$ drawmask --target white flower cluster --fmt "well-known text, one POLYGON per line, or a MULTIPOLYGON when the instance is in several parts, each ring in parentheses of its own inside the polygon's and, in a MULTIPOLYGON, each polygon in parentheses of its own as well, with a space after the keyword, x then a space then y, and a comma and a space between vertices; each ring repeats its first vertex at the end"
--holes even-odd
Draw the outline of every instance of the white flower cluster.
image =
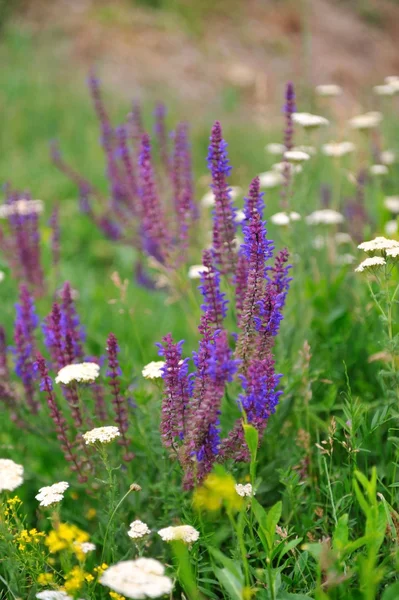
POLYGON ((321 225, 319 224, 332 225, 342 223, 344 220, 344 216, 340 213, 334 210, 330 209, 322 209, 315 211, 306 217, 306 222, 311 225, 321 225))
POLYGON ((303 168, 300 164, 294 164, 290 162, 286 161, 281 161, 283 162, 276 163, 272 165, 272 170, 277 172, 281 177, 281 180, 283 183, 284 179, 283 174, 288 170, 291 175, 302 172, 303 168))
POLYGON ((296 212, 291 212, 287 213, 283 212, 278 212, 280 213, 276 213, 270 217, 270 221, 274 224, 280 226, 284 226, 289 225, 290 222, 292 222, 300 220, 301 218, 300 214, 296 212))
POLYGON ((86 554, 95 550, 96 549, 96 545, 92 543, 88 542, 78 542, 74 541, 74 546, 79 550, 85 554, 86 554))
POLYGON ((106 444, 110 443, 120 435, 118 427, 114 426, 105 426, 96 428, 85 433, 82 436, 86 443, 86 445, 92 445, 97 443, 106 444))
POLYGON ((199 536, 199 532, 193 527, 189 525, 182 525, 180 526, 172 526, 159 530, 158 533, 163 540, 167 542, 178 540, 182 541, 187 544, 190 544, 198 540, 199 536))
POLYGON ((249 482, 248 484, 235 484, 235 489, 238 495, 242 497, 252 497, 254 494, 252 486, 249 482))
POLYGON ((261 188, 268 188, 266 189, 277 187, 283 183, 284 179, 281 173, 275 170, 263 172, 258 175, 261 188))
POLYGON ((189 267, 188 274, 189 279, 199 279, 202 273, 203 273, 208 271, 208 267, 206 267, 203 265, 193 265, 189 267))
POLYGON ((43 212, 43 202, 40 200, 35 200, 21 199, 14 202, 7 204, 0 205, 0 218, 7 218, 15 215, 26 216, 32 214, 39 214, 43 212))
POLYGON ((112 590, 129 598, 136 599, 156 598, 168 594, 172 591, 173 585, 172 580, 164 574, 165 570, 163 565, 155 559, 143 558, 139 558, 135 560, 122 561, 106 569, 102 575, 100 581, 101 584, 108 587, 112 590))
POLYGON ((363 242, 357 246, 358 248, 365 251, 365 252, 384 251, 399 247, 399 242, 395 240, 388 239, 384 237, 380 236, 370 241, 363 242))
POLYGON ((270 143, 265 146, 265 150, 271 154, 276 155, 281 155, 285 152, 286 148, 284 144, 278 143, 270 143))
MULTIPOLYGON (((43 590, 40 592, 36 594, 36 598, 40 600, 73 600, 73 598, 64 591, 58 590, 53 590, 47 589, 49 590, 43 590)), ((78 599, 81 600, 83 599, 78 599)))
POLYGON ((334 97, 342 94, 342 88, 339 86, 335 84, 323 84, 316 86, 315 91, 317 95, 324 97, 334 97))
POLYGON ((336 157, 341 157, 347 155, 355 150, 355 146, 352 142, 346 141, 341 142, 332 142, 324 144, 321 149, 323 154, 327 156, 336 157))
POLYGON ((292 163, 301 163, 306 161, 310 159, 310 155, 307 153, 301 150, 297 150, 293 149, 295 150, 286 151, 284 154, 284 158, 288 161, 292 163))
POLYGON ((163 361, 153 361, 149 363, 143 368, 142 373, 143 377, 147 379, 157 379, 162 378, 163 373, 162 372, 163 367, 165 366, 165 362, 163 361))
POLYGON ((365 130, 374 128, 378 126, 381 122, 383 117, 381 113, 377 111, 372 111, 361 115, 358 115, 350 119, 349 122, 350 127, 354 129, 365 130))
POLYGON ((358 245, 358 248, 367 252, 374 252, 381 251, 385 256, 372 256, 364 260, 355 270, 357 272, 361 272, 371 268, 378 268, 386 264, 386 257, 395 258, 399 258, 399 242, 395 240, 389 239, 381 236, 372 240, 364 242, 358 245))
POLYGON ((23 478, 24 470, 23 466, 16 463, 10 459, 0 459, 0 492, 5 491, 13 491, 23 483, 23 478))
POLYGON ((385 265, 386 263, 385 259, 381 257, 375 256, 374 257, 370 257, 364 260, 355 270, 357 272, 362 272, 368 269, 385 265))
POLYGON ((384 201, 384 206, 391 212, 395 214, 399 214, 399 196, 387 196, 384 201))
POLYGON ((389 171, 386 165, 380 164, 375 164, 370 166, 369 171, 371 175, 378 176, 388 174, 389 171))
POLYGON ((39 489, 39 493, 34 497, 41 503, 38 505, 46 507, 56 504, 61 501, 64 497, 64 493, 69 486, 69 483, 65 482, 59 482, 49 486, 47 486, 39 489))
POLYGON ((146 523, 145 523, 140 520, 135 520, 130 524, 130 528, 128 532, 128 536, 133 539, 139 539, 148 535, 152 532, 151 531, 146 523))
POLYGON ((92 383, 99 376, 100 368, 96 363, 90 362, 81 363, 68 365, 62 368, 58 373, 54 382, 68 385, 74 382, 81 383, 92 383))
POLYGON ((384 84, 374 86, 373 90, 376 95, 383 96, 392 96, 399 93, 399 76, 389 76, 384 79, 384 84))
POLYGON ((329 121, 324 117, 305 112, 301 113, 302 112, 297 112, 292 115, 293 121, 301 126, 306 129, 315 129, 320 127, 329 125, 329 121))

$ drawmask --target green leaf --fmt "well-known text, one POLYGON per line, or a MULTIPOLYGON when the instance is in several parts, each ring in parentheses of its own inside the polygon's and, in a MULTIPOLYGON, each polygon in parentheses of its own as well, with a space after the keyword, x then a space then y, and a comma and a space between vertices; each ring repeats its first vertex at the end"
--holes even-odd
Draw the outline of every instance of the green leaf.
POLYGON ((273 544, 274 540, 276 527, 281 517, 282 511, 282 502, 280 501, 273 506, 269 509, 267 515, 266 524, 267 528, 267 532, 269 536, 271 541, 271 545, 273 544))
POLYGON ((303 538, 296 538, 291 540, 284 544, 279 555, 279 563, 283 557, 289 552, 302 542, 303 538))
POLYGON ((381 600, 397 600, 399 597, 399 582, 396 582, 384 590, 381 600))
POLYGON ((219 550, 213 547, 209 547, 209 551, 215 560, 220 562, 226 570, 227 569, 237 580, 243 580, 243 577, 240 565, 225 555, 219 550))
POLYGON ((229 598, 233 600, 242 600, 243 583, 239 580, 227 569, 215 568, 215 573, 219 581, 220 585, 224 588, 227 593, 229 598))
POLYGON ((333 538, 333 549, 341 553, 344 549, 348 543, 349 534, 348 527, 348 514, 343 514, 339 519, 335 527, 333 538))
POLYGON ((201 595, 197 587, 195 577, 192 570, 191 561, 187 547, 182 541, 174 541, 172 545, 173 552, 178 562, 179 567, 178 572, 178 578, 189 600, 200 600, 201 595))
POLYGON ((254 497, 252 500, 252 509, 260 527, 258 534, 265 549, 268 552, 272 552, 275 535, 275 530, 282 513, 282 505, 281 501, 278 502, 266 512, 264 508, 259 503, 254 497))
POLYGON ((259 439, 259 435, 257 430, 253 426, 248 424, 244 424, 243 426, 245 438, 252 457, 255 458, 257 452, 259 439))
POLYGON ((276 600, 312 600, 310 596, 302 594, 300 594, 290 593, 284 590, 283 590, 279 592, 279 593, 276 600))
POLYGON ((364 496, 360 490, 359 486, 355 480, 353 482, 353 486, 355 491, 356 497, 361 508, 367 517, 369 513, 369 507, 364 496))

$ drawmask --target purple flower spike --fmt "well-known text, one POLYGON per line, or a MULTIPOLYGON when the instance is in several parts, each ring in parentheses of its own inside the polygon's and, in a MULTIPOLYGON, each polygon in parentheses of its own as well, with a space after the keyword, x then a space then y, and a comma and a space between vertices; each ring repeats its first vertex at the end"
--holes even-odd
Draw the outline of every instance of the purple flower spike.
POLYGON ((135 169, 128 146, 128 135, 126 126, 121 126, 117 128, 116 133, 118 141, 118 146, 121 159, 124 166, 127 185, 126 189, 129 200, 129 205, 134 214, 135 211, 135 202, 138 192, 137 178, 136 176, 135 169))
POLYGON ((52 260, 53 266, 57 273, 60 257, 60 234, 59 211, 59 205, 55 203, 49 222, 51 230, 51 238, 52 260))
POLYGON ((180 123, 177 127, 174 133, 174 146, 172 160, 171 178, 173 187, 174 203, 177 220, 177 233, 179 244, 177 259, 178 263, 184 260, 185 252, 188 247, 188 238, 189 228, 195 213, 193 202, 193 188, 191 166, 191 158, 188 139, 188 129, 186 123, 180 123))
MULTIPOLYGON (((295 98, 295 93, 293 84, 289 82, 286 87, 284 111, 286 120, 286 127, 284 133, 284 143, 286 151, 293 149, 293 139, 294 127, 292 115, 296 111, 295 98)), ((288 200, 291 177, 291 171, 289 162, 285 160, 285 164, 283 172, 284 180, 284 184, 281 193, 281 202, 282 206, 286 211, 288 208, 288 200)))
POLYGON ((244 228, 244 244, 240 247, 248 261, 248 272, 246 292, 239 324, 241 331, 237 344, 237 356, 243 360, 244 367, 247 365, 249 351, 253 350, 254 319, 257 313, 257 302, 261 298, 265 283, 266 275, 266 261, 272 257, 273 253, 273 243, 266 238, 266 231, 265 224, 262 220, 261 203, 261 195, 259 187, 259 179, 255 178, 251 183, 249 196, 252 200, 253 207, 249 222, 244 228))
POLYGON ((248 272, 248 260, 242 249, 240 249, 238 255, 236 270, 234 281, 235 287, 235 303, 237 320, 240 321, 244 305, 247 288, 248 272))
POLYGON ((79 317, 76 311, 74 300, 73 301, 71 287, 69 282, 65 282, 61 292, 62 303, 61 304, 61 324, 64 340, 68 334, 72 341, 73 360, 83 360, 83 352, 82 345, 85 340, 85 333, 83 328, 80 323, 79 317))
POLYGON ((213 248, 216 265, 219 267, 222 274, 231 274, 235 272, 236 256, 236 244, 235 237, 236 233, 235 214, 235 209, 231 199, 230 190, 227 180, 231 170, 228 161, 226 148, 227 144, 222 138, 222 132, 220 122, 216 121, 212 129, 208 157, 208 166, 211 172, 212 178, 212 182, 211 187, 215 197, 215 205, 213 219, 213 248))
POLYGON ((190 388, 189 383, 187 359, 182 361, 182 351, 183 341, 174 344, 171 334, 167 334, 162 340, 162 344, 157 344, 160 350, 159 354, 164 357, 165 365, 163 368, 163 378, 165 385, 165 392, 162 405, 161 434, 163 445, 167 448, 174 448, 176 443, 185 438, 185 413, 189 398, 189 394, 190 388))
POLYGON ((110 333, 107 340, 108 369, 107 374, 113 397, 112 402, 115 413, 115 420, 118 425, 121 434, 121 438, 117 441, 125 448, 124 460, 128 462, 134 458, 134 454, 126 449, 130 443, 126 437, 126 433, 129 426, 127 409, 125 405, 125 401, 121 394, 120 376, 121 372, 118 359, 119 348, 117 340, 114 334, 110 333))
POLYGON ((53 390, 52 380, 49 376, 45 360, 39 352, 36 357, 36 368, 41 378, 40 390, 45 392, 47 397, 47 402, 50 412, 50 416, 54 423, 58 439, 60 442, 61 448, 67 461, 71 463, 71 468, 79 474, 79 479, 82 483, 87 481, 87 477, 82 473, 82 463, 75 454, 71 443, 68 438, 68 430, 66 421, 57 405, 53 390))
POLYGON ((155 125, 154 129, 158 144, 160 158, 164 168, 167 171, 169 167, 169 160, 168 137, 166 123, 166 107, 162 102, 156 105, 154 113, 155 121, 155 125))
POLYGON ((270 356, 262 360, 253 359, 247 371, 246 375, 241 377, 244 394, 239 395, 239 402, 245 411, 248 421, 257 424, 266 423, 270 415, 274 413, 280 396, 282 392, 276 390, 281 377, 275 373, 274 366, 274 359, 270 356))
POLYGON ((143 134, 141 142, 141 149, 139 161, 140 173, 141 221, 143 236, 145 242, 143 246, 161 262, 166 262, 169 253, 170 237, 167 229, 166 218, 156 188, 152 164, 150 140, 148 134, 143 134))
POLYGON ((205 302, 200 306, 202 310, 207 313, 209 322, 213 324, 215 328, 220 328, 227 313, 227 306, 228 302, 225 298, 225 294, 220 291, 220 273, 215 269, 213 255, 211 250, 204 250, 203 255, 203 264, 205 269, 201 274, 201 285, 199 286, 205 302))
POLYGON ((38 324, 38 318, 35 311, 34 301, 26 286, 21 284, 20 289, 19 302, 15 305, 16 311, 16 317, 14 329, 14 342, 15 346, 12 350, 15 357, 15 371, 18 377, 20 377, 24 386, 27 402, 32 412, 37 413, 39 408, 39 404, 35 398, 34 380, 35 378, 33 358, 36 347, 36 343, 34 337, 34 332, 38 324))

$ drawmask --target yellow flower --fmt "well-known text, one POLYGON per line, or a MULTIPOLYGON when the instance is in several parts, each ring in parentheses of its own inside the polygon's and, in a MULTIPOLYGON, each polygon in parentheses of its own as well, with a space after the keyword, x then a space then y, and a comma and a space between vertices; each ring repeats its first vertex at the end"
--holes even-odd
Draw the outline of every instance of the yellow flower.
POLYGON ((94 581, 94 576, 92 574, 88 573, 85 576, 85 578, 86 582, 90 583, 90 582, 94 581))
POLYGON ((126 600, 124 596, 119 594, 116 592, 111 591, 110 593, 109 591, 109 596, 114 600, 126 600))
POLYGON ((71 570, 67 575, 64 583, 65 591, 69 593, 74 593, 80 590, 84 584, 86 580, 87 573, 85 573, 83 569, 78 566, 74 566, 71 570))
POLYGON ((45 534, 41 532, 38 532, 36 528, 29 530, 29 531, 25 529, 20 532, 15 536, 15 540, 18 544, 18 550, 25 550, 26 544, 31 543, 38 543, 39 541, 45 534))
POLYGON ((255 595, 257 591, 256 589, 252 589, 248 587, 244 587, 242 591, 242 596, 243 600, 251 600, 252 597, 255 596, 255 595))
POLYGON ((217 467, 213 473, 209 474, 203 483, 203 485, 195 490, 193 501, 195 507, 200 510, 217 511, 224 505, 228 511, 236 511, 240 510, 243 504, 243 499, 237 493, 235 489, 235 479, 221 467, 217 467))
POLYGON ((94 519, 97 513, 96 509, 92 508, 89 508, 86 514, 86 518, 89 520, 90 520, 94 519))
POLYGON ((77 555, 81 552, 78 545, 74 545, 75 542, 81 543, 89 541, 89 535, 77 527, 78 526, 65 523, 60 523, 57 529, 50 531, 46 538, 45 543, 51 553, 55 553, 67 549, 77 555))
POLYGON ((14 506, 22 502, 20 498, 17 496, 13 496, 15 497, 10 498, 7 500, 7 504, 10 506, 14 506))
POLYGON ((98 566, 93 569, 94 573, 98 574, 97 575, 97 576, 101 576, 104 571, 108 568, 108 565, 106 563, 102 563, 102 564, 98 566))
POLYGON ((37 579, 37 583, 40 585, 45 586, 54 582, 54 578, 52 573, 40 573, 37 579))

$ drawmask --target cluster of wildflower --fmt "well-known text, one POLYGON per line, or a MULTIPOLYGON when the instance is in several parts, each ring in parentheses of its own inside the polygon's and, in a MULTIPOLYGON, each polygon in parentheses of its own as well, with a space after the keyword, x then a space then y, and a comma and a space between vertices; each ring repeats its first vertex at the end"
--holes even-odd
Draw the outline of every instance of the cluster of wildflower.
POLYGON ((395 240, 384 238, 386 237, 378 237, 370 241, 364 242, 358 245, 358 248, 368 253, 373 254, 359 264, 359 265, 355 270, 356 272, 373 271, 374 272, 382 267, 386 266, 389 261, 396 262, 399 258, 399 242, 395 240))
POLYGON ((158 346, 165 363, 162 369, 164 384, 164 398, 162 407, 161 434, 164 446, 175 451, 185 472, 184 485, 189 488, 204 478, 216 462, 222 462, 229 458, 236 460, 248 460, 249 456, 244 437, 242 423, 244 418, 251 423, 263 434, 268 418, 274 411, 281 392, 277 389, 280 378, 275 372, 272 349, 279 327, 289 283, 288 251, 284 250, 277 254, 273 266, 267 265, 273 256, 273 243, 267 239, 263 213, 263 200, 258 177, 252 181, 245 203, 245 219, 243 223, 244 242, 237 251, 230 244, 235 210, 229 197, 226 176, 229 170, 226 153, 226 145, 221 136, 220 124, 216 123, 212 130, 210 150, 210 164, 213 180, 212 188, 216 199, 213 230, 213 247, 203 253, 204 270, 200 273, 203 301, 199 331, 201 336, 198 351, 193 354, 194 372, 189 375, 189 359, 181 357, 183 342, 175 343, 169 333, 158 346), (222 437, 220 422, 222 401, 228 384, 241 386, 237 404, 242 414, 226 437, 222 437), (229 335, 224 325, 229 303, 221 289, 221 273, 232 274, 236 290, 236 310, 239 331, 237 335, 229 335), (223 210, 217 209, 217 202, 223 210))
POLYGON ((129 598, 145 598, 149 597, 154 598, 166 595, 171 593, 173 587, 173 583, 171 579, 165 575, 165 570, 163 565, 155 559, 145 558, 139 558, 135 560, 122 561, 106 569, 99 580, 101 584, 108 587, 112 590, 129 598))
POLYGON ((41 259, 39 225, 39 217, 44 208, 41 200, 32 200, 29 194, 7 189, 5 204, 0 206, 0 217, 8 222, 0 228, 0 248, 10 265, 11 271, 17 279, 24 281, 39 295, 44 292, 44 277, 41 259))
POLYGON ((109 198, 104 198, 98 190, 64 161, 57 146, 53 144, 52 153, 53 160, 60 170, 77 184, 80 194, 81 211, 88 215, 110 240, 123 240, 133 245, 138 253, 136 272, 138 282, 144 285, 149 283, 143 271, 143 256, 149 255, 167 267, 176 267, 184 259, 190 229, 198 214, 194 201, 191 152, 187 125, 179 122, 174 131, 168 131, 166 123, 166 108, 160 104, 155 109, 154 145, 150 142, 150 135, 144 130, 140 106, 134 103, 127 123, 113 127, 103 101, 98 79, 91 73, 88 82, 101 132, 101 140, 106 162, 106 174, 109 184, 109 198), (162 176, 155 171, 154 149, 162 169, 162 176))

